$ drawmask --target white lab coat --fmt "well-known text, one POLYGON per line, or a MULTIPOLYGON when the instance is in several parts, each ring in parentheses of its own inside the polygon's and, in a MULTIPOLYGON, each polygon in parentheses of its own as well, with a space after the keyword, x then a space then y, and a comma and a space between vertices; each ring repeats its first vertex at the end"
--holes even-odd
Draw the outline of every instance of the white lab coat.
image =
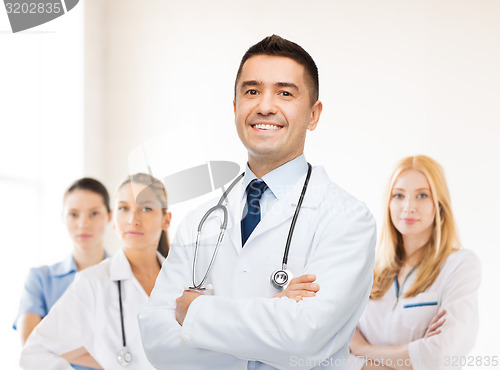
MULTIPOLYGON (((321 288, 315 297, 305 298, 298 303, 289 298, 271 299, 277 292, 270 284, 270 274, 281 266, 286 239, 305 176, 300 179, 264 216, 242 249, 240 224, 242 212, 241 200, 245 189, 237 184, 228 197, 229 224, 208 280, 215 290, 193 300, 182 327, 175 320, 175 299, 181 295, 185 286, 192 283, 192 269, 196 231, 202 216, 216 200, 190 214, 180 226, 169 255, 161 270, 149 302, 138 316, 144 347, 150 361, 157 369, 268 369, 346 368, 348 347, 353 331, 366 303, 371 287, 375 240, 375 222, 367 207, 331 182, 322 168, 315 166, 300 212, 290 248, 288 267, 296 277, 306 273, 314 273, 321 288)), ((222 211, 209 217, 204 227, 197 265, 197 283, 202 279, 212 255, 219 232, 222 211)))
MULTIPOLYGON (((73 368, 60 355, 84 346, 105 370, 122 369, 117 360, 117 355, 122 346, 122 338, 117 281, 121 280, 124 323, 127 345, 133 356, 133 360, 128 369, 142 370, 153 369, 147 360, 141 343, 137 318, 138 313, 147 301, 148 296, 133 274, 129 262, 121 249, 111 258, 77 273, 74 281, 28 338, 21 356, 20 364, 23 369, 71 370, 73 368)), ((164 258, 158 253, 158 261, 163 262, 164 258)))
MULTIPOLYGON (((455 369, 460 368, 460 360, 464 360, 473 347, 478 329, 478 317, 477 294, 481 277, 481 269, 479 260, 471 250, 459 250, 451 254, 444 263, 436 280, 427 290, 414 297, 406 298, 400 298, 396 304, 396 292, 394 283, 380 300, 370 300, 361 318, 358 326, 361 332, 371 345, 378 345, 389 346, 409 343, 409 354, 414 370, 427 369, 455 369), (442 309, 446 309, 446 321, 442 328, 440 334, 427 338, 423 338, 431 320, 442 309)), ((418 269, 407 279, 403 293, 411 287, 417 277, 418 269)), ((361 369, 364 360, 358 359, 352 362, 351 369, 361 369)))

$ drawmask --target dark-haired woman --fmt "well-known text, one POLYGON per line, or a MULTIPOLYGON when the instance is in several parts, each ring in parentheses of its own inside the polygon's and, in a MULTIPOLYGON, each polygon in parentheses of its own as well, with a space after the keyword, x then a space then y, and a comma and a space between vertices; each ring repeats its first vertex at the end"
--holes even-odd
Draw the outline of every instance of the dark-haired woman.
MULTIPOLYGON (((111 215, 108 191, 103 184, 93 178, 81 178, 72 183, 65 193, 63 199, 63 220, 73 244, 72 252, 65 260, 53 265, 34 268, 30 270, 25 284, 14 329, 18 330, 23 345, 33 330, 48 313, 51 308, 72 282, 77 272, 102 261, 106 256, 103 246, 103 239, 106 228, 111 219, 111 215)), ((78 369, 85 369, 82 367, 74 366, 78 369)))
POLYGON ((137 174, 127 178, 120 186, 117 192, 113 220, 115 229, 123 244, 123 248, 112 257, 99 264, 77 274, 74 282, 32 334, 27 341, 21 357, 21 365, 23 369, 71 369, 70 365, 89 355, 95 360, 95 364, 83 363, 97 368, 118 369, 126 365, 130 369, 154 369, 147 360, 142 346, 137 317, 140 310, 146 303, 152 290, 163 261, 168 251, 168 241, 166 233, 170 223, 171 215, 167 210, 167 202, 165 188, 160 181, 146 174, 137 174))

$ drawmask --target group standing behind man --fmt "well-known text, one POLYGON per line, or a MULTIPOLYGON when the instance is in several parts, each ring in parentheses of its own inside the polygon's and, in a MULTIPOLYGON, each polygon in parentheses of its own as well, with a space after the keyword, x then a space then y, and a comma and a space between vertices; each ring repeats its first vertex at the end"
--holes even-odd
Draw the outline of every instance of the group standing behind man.
POLYGON ((167 210, 167 195, 163 183, 150 175, 140 173, 127 177, 120 185, 116 193, 116 200, 113 212, 113 225, 124 247, 112 257, 77 274, 75 280, 29 337, 23 350, 20 362, 22 368, 28 370, 51 369, 71 369, 70 363, 109 370, 120 369, 126 366, 130 369, 137 370, 153 369, 144 352, 140 338, 137 316, 152 290, 161 266, 169 249, 167 231, 170 223, 171 215, 167 210))

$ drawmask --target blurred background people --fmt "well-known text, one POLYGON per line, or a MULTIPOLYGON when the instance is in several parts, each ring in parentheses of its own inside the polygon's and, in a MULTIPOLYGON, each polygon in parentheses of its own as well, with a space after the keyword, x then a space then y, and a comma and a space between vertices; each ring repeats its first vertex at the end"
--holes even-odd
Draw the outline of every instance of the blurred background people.
POLYGON ((160 181, 147 174, 137 174, 128 177, 118 188, 114 210, 114 227, 124 247, 111 258, 78 274, 74 282, 29 338, 22 353, 20 362, 23 369, 71 369, 70 363, 105 369, 116 369, 126 365, 131 369, 154 369, 147 360, 142 346, 137 319, 138 313, 148 299, 169 248, 169 241, 166 233, 172 216, 167 210, 167 200, 165 188, 160 181))

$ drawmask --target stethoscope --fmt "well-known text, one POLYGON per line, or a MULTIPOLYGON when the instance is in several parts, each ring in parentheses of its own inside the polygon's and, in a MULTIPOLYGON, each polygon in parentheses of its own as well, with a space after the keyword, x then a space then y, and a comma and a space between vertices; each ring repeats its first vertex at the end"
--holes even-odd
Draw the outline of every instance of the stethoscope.
MULTIPOLYGON (((213 286, 209 284, 205 287, 203 287, 215 260, 220 244, 223 240, 224 234, 227 228, 228 216, 228 209, 222 204, 238 181, 243 178, 244 174, 242 172, 231 184, 218 201, 218 204, 208 210, 202 218, 198 226, 195 247, 193 263, 193 271, 192 278, 194 284, 186 289, 192 290, 212 290, 213 286), (211 214, 219 209, 223 211, 223 220, 220 227, 220 231, 213 254, 204 277, 199 284, 196 284, 196 267, 199 248, 199 242, 204 223, 211 214)), ((287 264, 289 251, 294 229, 308 185, 312 170, 312 166, 308 162, 308 172, 293 216, 286 243, 281 268, 272 273, 270 279, 272 286, 278 290, 284 290, 293 277, 292 273, 287 268, 287 264)))
POLYGON ((120 313, 121 326, 122 338, 122 342, 123 346, 120 350, 117 355, 117 359, 120 365, 124 367, 129 366, 132 361, 133 357, 131 353, 126 344, 125 330, 124 327, 123 307, 122 303, 121 286, 121 280, 117 280, 118 288, 119 303, 120 313))

